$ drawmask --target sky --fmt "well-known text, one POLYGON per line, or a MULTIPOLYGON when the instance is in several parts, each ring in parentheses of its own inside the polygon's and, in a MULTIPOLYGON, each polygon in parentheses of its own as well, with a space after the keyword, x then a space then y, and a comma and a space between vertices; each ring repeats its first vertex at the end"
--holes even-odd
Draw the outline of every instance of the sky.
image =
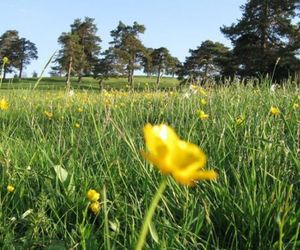
POLYGON ((84 19, 85 15, 94 19, 98 29, 97 35, 101 36, 102 41, 101 45, 102 51, 108 48, 108 44, 112 39, 110 36, 110 31, 116 28, 120 20, 127 25, 132 25, 135 20, 140 24, 145 25, 146 29, 145 33, 139 37, 146 47, 158 48, 163 46, 168 48, 171 54, 183 62, 188 54, 189 49, 194 49, 207 39, 215 41, 221 42, 230 47, 230 41, 224 37, 219 28, 224 25, 228 26, 235 22, 240 18, 242 14, 240 6, 246 3, 246 0, 125 0, 8 0, 10 1, 0 0, 1 15, 0 16, 0 36, 7 30, 18 30, 20 37, 24 37, 37 45, 39 59, 32 62, 26 69, 27 76, 31 76, 34 70, 39 74, 55 50, 60 48, 57 40, 61 33, 70 31, 70 26, 76 18, 84 19))

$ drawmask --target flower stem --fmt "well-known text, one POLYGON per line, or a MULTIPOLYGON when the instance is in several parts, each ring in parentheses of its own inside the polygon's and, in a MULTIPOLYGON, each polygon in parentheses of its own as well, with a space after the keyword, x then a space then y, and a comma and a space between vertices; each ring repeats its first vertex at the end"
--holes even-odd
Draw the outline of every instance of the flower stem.
POLYGON ((148 232, 149 226, 159 201, 162 196, 162 194, 165 189, 167 185, 167 179, 168 178, 164 177, 160 184, 160 185, 156 193, 151 202, 150 207, 149 207, 145 218, 142 226, 138 241, 135 249, 137 250, 141 250, 145 242, 146 237, 148 232))

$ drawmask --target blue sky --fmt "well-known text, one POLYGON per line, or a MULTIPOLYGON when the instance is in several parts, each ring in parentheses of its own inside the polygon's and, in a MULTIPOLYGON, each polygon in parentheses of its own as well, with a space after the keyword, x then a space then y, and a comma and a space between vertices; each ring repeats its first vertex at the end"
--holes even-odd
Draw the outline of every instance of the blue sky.
POLYGON ((39 59, 31 63, 25 71, 29 77, 35 69, 39 74, 54 50, 59 49, 57 39, 62 32, 68 32, 75 18, 83 18, 86 16, 94 18, 98 28, 98 34, 103 41, 101 45, 103 49, 107 48, 108 44, 111 40, 110 31, 116 28, 120 20, 126 24, 130 25, 135 21, 146 26, 145 34, 140 36, 145 46, 155 48, 163 46, 167 47, 170 51, 172 55, 178 57, 182 62, 188 54, 189 48, 193 49, 200 45, 202 41, 209 39, 214 41, 218 41, 230 46, 230 42, 222 34, 219 29, 223 24, 229 25, 241 17, 241 13, 240 6, 246 3, 246 0, 125 0, 9 0, 11 1, 0 1, 1 12, 0 19, 0 34, 10 29, 18 30, 21 37, 25 37, 36 44, 39 54, 39 59))

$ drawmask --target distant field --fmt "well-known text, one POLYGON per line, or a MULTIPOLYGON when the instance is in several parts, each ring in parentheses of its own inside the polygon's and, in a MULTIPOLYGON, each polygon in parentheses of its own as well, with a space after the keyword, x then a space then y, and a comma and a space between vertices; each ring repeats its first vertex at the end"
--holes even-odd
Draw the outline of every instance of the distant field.
MULTIPOLYGON (((300 93, 295 86, 282 87, 273 93, 268 87, 255 87, 238 85, 198 89, 194 92, 189 90, 157 91, 149 90, 146 83, 153 87, 154 78, 136 77, 136 83, 145 90, 127 91, 125 79, 109 80, 105 88, 122 87, 122 91, 82 91, 75 88, 97 89, 97 83, 91 79, 85 79, 81 87, 73 80, 74 96, 65 91, 62 79, 44 79, 36 92, 29 89, 37 79, 26 79, 19 83, 5 84, 0 92, 0 249, 134 249, 140 234, 140 229, 151 201, 163 177, 158 169, 143 158, 140 152, 146 149, 142 130, 145 124, 167 124, 175 129, 181 139, 200 146, 207 156, 206 170, 216 170, 219 178, 215 181, 200 181, 193 187, 182 186, 171 177, 167 179, 167 187, 154 214, 144 249, 279 249, 300 250, 300 107, 300 93), (89 188, 99 192, 100 211, 97 215, 92 212, 87 195, 89 188), (272 105, 276 109, 274 114, 270 113, 272 105), (201 110, 208 116, 201 116, 201 110)), ((174 87, 179 83, 173 78, 163 78, 162 85, 166 87, 174 87)))
MULTIPOLYGON (((37 78, 25 78, 20 80, 18 79, 7 79, 2 85, 2 89, 28 89, 33 87, 37 80, 37 78)), ((66 85, 65 84, 65 78, 59 77, 46 77, 41 80, 39 84, 38 89, 53 90, 64 89, 66 85)), ((71 78, 71 88, 76 89, 99 90, 99 86, 98 81, 91 77, 84 77, 81 84, 78 85, 77 78, 71 78)), ((143 89, 151 88, 152 89, 156 88, 156 77, 136 76, 134 79, 134 87, 136 90, 143 89)), ((105 89, 128 89, 127 80, 126 78, 112 78, 105 81, 103 85, 105 89)), ((168 77, 162 77, 160 85, 160 89, 177 87, 179 83, 176 78, 168 77)))

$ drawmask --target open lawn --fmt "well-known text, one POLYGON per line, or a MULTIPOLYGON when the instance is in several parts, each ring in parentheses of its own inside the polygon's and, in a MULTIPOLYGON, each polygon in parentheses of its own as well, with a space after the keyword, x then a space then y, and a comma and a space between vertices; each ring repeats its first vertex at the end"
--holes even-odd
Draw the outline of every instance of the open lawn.
MULTIPOLYGON (((268 88, 236 85, 229 87, 205 87, 194 94, 186 89, 174 91, 149 90, 146 85, 147 79, 136 77, 136 86, 144 86, 144 90, 126 90, 125 78, 122 91, 116 90, 100 92, 90 90, 98 88, 97 83, 90 79, 85 79, 79 90, 72 81, 76 93, 72 96, 63 90, 65 86, 61 79, 44 79, 37 90, 32 91, 26 86, 34 84, 36 80, 25 80, 19 83, 13 83, 7 91, 9 83, 4 83, 0 92, 0 176, 1 180, 0 203, 0 249, 131 249, 135 247, 147 210, 163 176, 159 170, 143 158, 140 152, 146 150, 143 135, 144 124, 169 124, 183 140, 193 143, 202 148, 207 157, 206 169, 218 172, 218 179, 211 181, 199 181, 192 187, 183 186, 168 175, 166 189, 155 211, 145 245, 146 249, 300 249, 300 107, 300 96, 295 87, 283 87, 272 93, 268 88), (100 194, 100 213, 93 213, 87 193, 91 188, 100 194), (279 109, 273 115, 270 111, 272 106, 279 109), (204 112, 208 117, 199 116, 200 111, 204 112)), ((174 87, 179 83, 173 78, 165 78, 161 85, 165 87, 174 87)), ((110 80, 106 89, 117 85, 117 81, 110 80)), ((155 80, 149 81, 151 90, 155 80)))

